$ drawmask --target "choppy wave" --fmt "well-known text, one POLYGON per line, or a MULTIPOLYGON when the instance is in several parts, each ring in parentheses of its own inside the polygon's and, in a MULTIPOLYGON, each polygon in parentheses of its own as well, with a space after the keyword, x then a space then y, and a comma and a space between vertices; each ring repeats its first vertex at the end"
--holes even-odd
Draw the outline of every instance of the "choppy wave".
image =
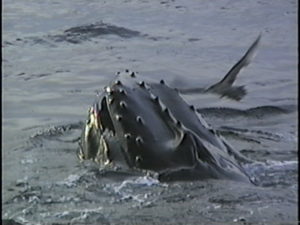
MULTIPOLYGON (((40 148, 43 146, 54 148, 64 143, 71 143, 73 149, 69 149, 67 153, 75 154, 78 148, 77 144, 80 138, 78 135, 80 134, 83 124, 82 122, 72 124, 55 126, 37 133, 30 138, 30 143, 34 146, 40 148)), ((270 167, 270 161, 263 160, 259 163, 252 166, 249 170, 258 185, 267 186, 280 184, 289 185, 290 181, 287 180, 285 173, 290 173, 290 178, 294 177, 297 172, 297 168, 293 165, 287 169, 286 165, 279 168, 277 163, 275 167, 270 167), (276 175, 271 176, 272 172, 276 175)), ((216 130, 226 137, 234 137, 244 142, 255 143, 259 146, 264 144, 265 141, 281 142, 287 140, 286 137, 279 134, 267 131, 244 128, 236 128, 232 126, 221 126, 216 130)), ((109 181, 116 181, 125 180, 123 184, 121 186, 115 187, 115 194, 117 194, 117 188, 121 191, 123 186, 127 186, 136 183, 140 185, 143 182, 153 182, 153 180, 143 180, 145 175, 146 174, 138 173, 133 171, 103 170, 98 171, 96 168, 95 179, 106 179, 109 181), (135 180, 126 180, 133 176, 135 180)), ((260 113, 266 109, 265 115, 270 110, 280 114, 289 112, 278 107, 268 107, 251 108, 245 111, 226 108, 225 111, 236 112, 244 115, 249 115, 249 113, 256 113, 257 111, 260 113)), ((277 153, 264 149, 251 149, 250 144, 249 148, 244 148, 241 152, 249 156, 259 160, 259 156, 263 156, 264 160, 277 153)), ((71 175, 64 181, 67 186, 72 186, 80 177, 76 175, 71 175)), ((293 154, 297 153, 291 149, 289 153, 286 149, 285 154, 293 154)), ((215 113, 215 109, 205 111, 207 113, 215 113)), ((33 159, 29 162, 27 161, 23 163, 33 163, 33 159)), ((220 109, 219 113, 224 113, 223 109, 220 109)), ((90 168, 88 164, 86 168, 90 168)), ((288 166, 289 161, 286 161, 288 166)), ((279 163, 281 161, 275 161, 279 163)))
MULTIPOLYGON (((142 0, 108 1, 26 1, 6 0, 3 9, 4 93, 4 136, 2 183, 2 224, 46 224, 53 225, 88 224, 214 224, 232 223, 237 224, 297 224, 298 188, 298 160, 296 106, 282 104, 296 104, 297 45, 295 41, 296 1, 234 1, 176 1, 170 0, 157 1, 142 0), (101 171, 96 164, 88 161, 80 163, 76 156, 83 122, 77 121, 79 112, 74 112, 91 97, 91 92, 98 89, 102 81, 110 79, 108 74, 123 68, 130 68, 145 71, 166 71, 164 79, 176 73, 185 80, 177 83, 179 88, 185 84, 201 85, 210 83, 215 75, 221 74, 236 58, 259 31, 263 32, 262 44, 256 58, 241 78, 252 85, 246 100, 237 104, 226 101, 216 101, 228 108, 212 108, 198 109, 208 123, 223 135, 233 147, 256 162, 244 165, 248 173, 257 180, 258 186, 226 180, 211 180, 162 183, 148 174, 129 171, 101 171), (244 107, 246 103, 250 109, 235 109, 230 106, 244 107), (65 103, 64 107, 56 112, 55 108, 65 103), (59 124, 54 121, 66 121, 59 124)), ((190 98, 195 105, 202 105, 195 95, 190 98)))

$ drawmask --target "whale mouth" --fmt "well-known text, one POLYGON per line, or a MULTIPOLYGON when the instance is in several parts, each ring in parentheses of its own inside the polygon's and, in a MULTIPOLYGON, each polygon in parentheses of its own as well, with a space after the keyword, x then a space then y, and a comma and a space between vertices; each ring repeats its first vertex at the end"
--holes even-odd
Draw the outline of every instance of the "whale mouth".
POLYGON ((89 108, 88 112, 88 116, 86 122, 84 126, 84 130, 82 134, 78 156, 81 161, 84 160, 89 159, 101 164, 102 165, 106 165, 110 163, 115 158, 122 158, 117 154, 121 147, 118 139, 116 135, 116 129, 114 125, 110 114, 109 105, 109 99, 105 94, 100 101, 95 103, 89 108))
MULTIPOLYGON (((80 144, 80 148, 79 151, 78 156, 80 160, 91 159, 95 159, 98 153, 98 150, 102 148, 100 144, 102 135, 107 128, 110 128, 113 132, 114 134, 114 130, 107 108, 106 104, 106 100, 105 96, 101 102, 101 103, 103 110, 100 111, 98 103, 96 103, 88 109, 88 116, 85 124, 84 127, 80 144)), ((103 143, 102 146, 103 148, 103 143)))
POLYGON ((112 119, 109 112, 107 98, 108 97, 104 96, 100 103, 101 104, 100 109, 98 103, 96 103, 91 107, 93 116, 95 118, 94 122, 96 127, 99 129, 100 133, 104 133, 104 132, 106 129, 114 133, 115 135, 115 128, 113 124, 112 119))

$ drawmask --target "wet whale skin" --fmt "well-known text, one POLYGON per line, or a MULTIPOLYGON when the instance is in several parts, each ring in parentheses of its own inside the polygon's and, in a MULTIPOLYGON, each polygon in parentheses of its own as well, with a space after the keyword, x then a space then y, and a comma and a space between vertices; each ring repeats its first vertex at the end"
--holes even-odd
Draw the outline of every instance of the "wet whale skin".
POLYGON ((102 166, 117 166, 147 170, 158 172, 161 179, 171 180, 176 179, 204 179, 208 178, 229 179, 251 182, 241 163, 244 157, 230 146, 215 130, 208 126, 204 120, 194 107, 187 104, 180 95, 177 90, 170 87, 163 81, 143 81, 140 75, 130 71, 126 71, 118 74, 114 80, 106 87, 104 92, 99 96, 89 111, 87 123, 82 133, 81 148, 81 158, 94 160, 102 166))

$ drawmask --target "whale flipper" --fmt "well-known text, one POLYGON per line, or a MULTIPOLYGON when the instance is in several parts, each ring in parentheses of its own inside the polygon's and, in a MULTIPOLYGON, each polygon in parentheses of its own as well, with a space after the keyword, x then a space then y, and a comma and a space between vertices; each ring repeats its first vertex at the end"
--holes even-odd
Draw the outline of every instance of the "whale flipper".
POLYGON ((237 77, 237 76, 243 68, 250 64, 251 61, 254 57, 259 44, 261 38, 261 34, 259 34, 259 35, 243 57, 234 65, 224 77, 222 80, 211 86, 204 91, 218 94, 222 97, 226 96, 227 97, 236 100, 240 100, 245 96, 246 92, 244 86, 232 86, 237 77))
POLYGON ((209 93, 212 93, 220 95, 221 97, 225 97, 238 101, 242 99, 246 94, 246 89, 242 86, 232 86, 238 75, 242 69, 248 65, 254 57, 259 44, 261 37, 261 33, 247 51, 243 57, 235 64, 223 78, 222 80, 214 84, 207 88, 200 88, 198 87, 194 88, 182 89, 178 89, 179 92, 183 94, 209 93))

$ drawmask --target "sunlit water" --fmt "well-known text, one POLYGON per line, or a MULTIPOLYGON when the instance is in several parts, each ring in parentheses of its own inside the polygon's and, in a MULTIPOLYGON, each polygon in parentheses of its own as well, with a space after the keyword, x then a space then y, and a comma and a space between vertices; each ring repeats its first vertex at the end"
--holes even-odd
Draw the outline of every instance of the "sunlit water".
POLYGON ((262 0, 241 1, 237 0, 219 1, 144 1, 140 0, 108 1, 25 1, 5 0, 3 4, 2 77, 2 217, 8 222, 18 222, 24 224, 221 224, 225 223, 248 224, 297 224, 298 187, 297 126, 297 38, 296 1, 262 0), (244 53, 261 31, 263 36, 256 58, 239 76, 237 83, 246 86, 248 94, 242 101, 236 102, 211 95, 182 95, 190 104, 194 104, 210 125, 221 132, 235 148, 257 162, 246 166, 249 174, 257 179, 259 186, 221 180, 161 183, 154 176, 101 171, 91 162, 80 163, 76 156, 81 128, 89 107, 96 95, 114 76, 115 72, 128 68, 155 79, 164 78, 171 87, 205 87, 219 80, 244 53))

